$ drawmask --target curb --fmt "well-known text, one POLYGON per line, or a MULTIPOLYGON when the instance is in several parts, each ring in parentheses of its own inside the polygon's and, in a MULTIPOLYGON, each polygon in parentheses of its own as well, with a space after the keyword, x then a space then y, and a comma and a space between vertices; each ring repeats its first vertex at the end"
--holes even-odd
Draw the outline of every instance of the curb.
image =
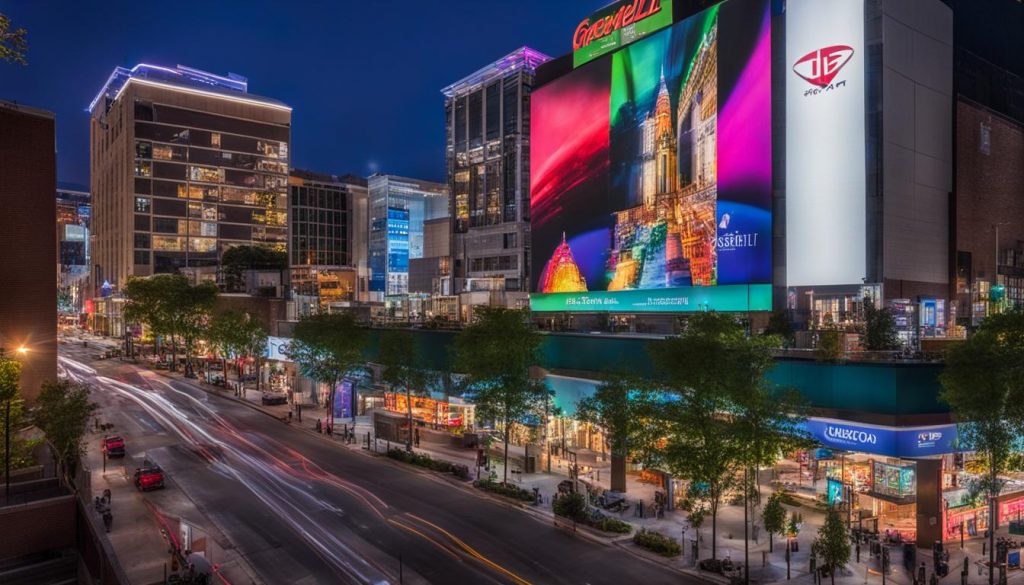
POLYGON ((185 383, 208 394, 242 404, 279 422, 285 422, 274 413, 265 410, 259 406, 247 400, 232 396, 222 393, 215 388, 207 388, 205 385, 190 381, 184 377, 173 375, 169 372, 150 368, 144 368, 147 370, 168 379, 175 380, 185 383))

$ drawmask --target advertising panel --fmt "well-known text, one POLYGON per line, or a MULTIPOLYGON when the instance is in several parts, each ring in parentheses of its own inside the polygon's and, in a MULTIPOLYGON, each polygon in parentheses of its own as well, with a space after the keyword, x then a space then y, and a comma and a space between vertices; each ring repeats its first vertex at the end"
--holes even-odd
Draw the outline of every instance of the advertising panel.
POLYGON ((531 101, 531 209, 533 264, 532 309, 536 311, 697 311, 711 309, 731 311, 770 310, 771 254, 771 64, 770 12, 768 0, 729 0, 621 48, 535 90, 531 101))
POLYGON ((810 418, 803 423, 803 429, 815 440, 826 447, 886 456, 911 458, 947 454, 958 451, 956 424, 911 428, 901 428, 861 425, 828 419, 810 418))
POLYGON ((862 283, 866 275, 865 58, 863 0, 789 0, 786 5, 786 150, 786 269, 788 286, 850 285, 862 283))
POLYGON ((843 501, 843 486, 842 482, 836 479, 829 478, 827 481, 827 502, 830 506, 843 501))
POLYGON ((646 36, 671 24, 673 19, 672 0, 621 0, 604 7, 579 23, 573 35, 573 57, 574 67, 578 67, 599 57, 646 36))
POLYGON ((913 497, 916 493, 916 478, 914 465, 902 466, 891 465, 875 460, 872 464, 872 494, 898 499, 913 497))
POLYGON ((263 356, 269 360, 285 362, 293 362, 288 355, 288 350, 291 339, 287 338, 268 336, 266 349, 263 356))
POLYGON ((333 406, 332 411, 333 419, 348 418, 352 416, 353 381, 346 379, 338 383, 335 388, 333 406))

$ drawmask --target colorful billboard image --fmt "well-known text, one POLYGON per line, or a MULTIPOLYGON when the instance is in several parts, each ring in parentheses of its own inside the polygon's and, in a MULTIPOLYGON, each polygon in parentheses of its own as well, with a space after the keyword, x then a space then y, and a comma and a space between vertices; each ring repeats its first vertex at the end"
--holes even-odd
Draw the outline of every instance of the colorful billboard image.
POLYGON ((770 310, 771 254, 771 127, 770 14, 767 0, 730 0, 601 57, 535 90, 532 99, 531 170, 531 209, 534 276, 532 309, 542 311, 692 311, 712 309, 733 311, 770 310), (709 286, 724 289, 711 295, 701 291, 709 286))

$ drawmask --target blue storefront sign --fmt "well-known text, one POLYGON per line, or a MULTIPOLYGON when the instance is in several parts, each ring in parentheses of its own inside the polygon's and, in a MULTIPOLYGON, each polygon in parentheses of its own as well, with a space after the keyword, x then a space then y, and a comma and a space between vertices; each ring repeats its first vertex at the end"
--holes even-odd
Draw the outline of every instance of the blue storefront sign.
POLYGON ((804 430, 814 439, 826 447, 888 456, 909 458, 948 454, 956 451, 957 430, 955 424, 912 428, 900 428, 863 425, 828 419, 811 418, 804 423, 804 430))

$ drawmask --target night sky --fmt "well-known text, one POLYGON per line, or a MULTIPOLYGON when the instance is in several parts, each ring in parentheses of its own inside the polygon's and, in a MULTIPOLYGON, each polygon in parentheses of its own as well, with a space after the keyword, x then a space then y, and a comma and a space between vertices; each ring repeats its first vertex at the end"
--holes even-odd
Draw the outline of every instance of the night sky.
POLYGON ((249 78, 249 92, 278 99, 293 107, 292 166, 320 172, 367 175, 377 171, 443 181, 444 115, 440 89, 525 44, 554 57, 570 52, 572 33, 580 20, 610 0, 468 0, 260 1, 222 0, 153 2, 54 0, 0 0, 0 11, 29 31, 29 66, 0 63, 0 98, 47 109, 57 113, 58 180, 88 184, 88 105, 116 65, 131 67, 140 62, 172 66, 180 64, 224 75, 231 71, 249 78))

